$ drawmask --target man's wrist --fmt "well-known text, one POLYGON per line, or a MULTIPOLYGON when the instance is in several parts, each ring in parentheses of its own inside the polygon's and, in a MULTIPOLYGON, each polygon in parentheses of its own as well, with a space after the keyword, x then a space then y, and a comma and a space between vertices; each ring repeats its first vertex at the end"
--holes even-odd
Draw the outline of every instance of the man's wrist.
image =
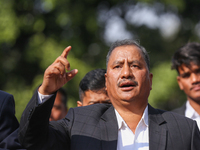
POLYGON ((48 95, 44 95, 39 92, 39 89, 38 91, 38 103, 40 104, 44 102, 53 96, 53 94, 48 95))

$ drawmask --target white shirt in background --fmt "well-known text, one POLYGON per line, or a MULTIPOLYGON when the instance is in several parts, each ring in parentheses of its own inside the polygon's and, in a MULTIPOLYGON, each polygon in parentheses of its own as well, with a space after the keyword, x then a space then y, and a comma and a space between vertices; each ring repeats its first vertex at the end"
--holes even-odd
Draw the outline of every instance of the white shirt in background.
POLYGON ((188 100, 186 103, 186 105, 185 116, 196 121, 199 129, 200 129, 200 116, 193 108, 190 104, 188 100))

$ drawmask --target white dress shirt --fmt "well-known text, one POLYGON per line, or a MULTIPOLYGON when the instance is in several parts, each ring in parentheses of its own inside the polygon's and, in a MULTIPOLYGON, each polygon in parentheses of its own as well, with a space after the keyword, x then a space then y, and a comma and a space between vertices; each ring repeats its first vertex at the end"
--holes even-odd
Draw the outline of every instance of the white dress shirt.
POLYGON ((196 121, 199 129, 200 129, 200 116, 193 108, 190 104, 188 100, 186 103, 186 105, 185 116, 196 121))
POLYGON ((115 111, 117 119, 118 125, 118 135, 117 150, 149 150, 149 135, 148 118, 148 105, 145 109, 145 110, 142 117, 137 126, 134 134, 123 119, 115 109, 115 111))

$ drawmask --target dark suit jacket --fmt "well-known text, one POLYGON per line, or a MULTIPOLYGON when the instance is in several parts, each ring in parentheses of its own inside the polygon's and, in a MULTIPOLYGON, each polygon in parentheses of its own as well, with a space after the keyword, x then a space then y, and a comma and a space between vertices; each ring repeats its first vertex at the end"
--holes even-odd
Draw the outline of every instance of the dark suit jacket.
MULTIPOLYGON (((52 98, 40 105, 37 104, 37 91, 33 96, 31 100, 28 104, 21 118, 19 135, 19 139, 21 143, 27 148, 39 150, 86 150, 117 150, 118 126, 116 117, 113 106, 108 104, 96 104, 84 107, 71 108, 65 118, 59 121, 55 122, 48 122, 49 118, 54 101, 55 97, 55 93, 52 98)), ((166 112, 161 110, 155 109, 149 105, 148 114, 149 112, 149 146, 150 150, 200 150, 200 134, 198 128, 196 124, 193 120, 187 118, 171 112, 166 112)))
POLYGON ((19 124, 15 116, 15 106, 14 99, 12 95, 3 91, 0 91, 0 150, 2 150, 13 149, 11 150, 21 149, 21 146, 18 141, 18 136, 17 136, 19 124))
POLYGON ((186 104, 185 102, 182 106, 171 111, 174 112, 175 112, 181 115, 185 116, 186 104))

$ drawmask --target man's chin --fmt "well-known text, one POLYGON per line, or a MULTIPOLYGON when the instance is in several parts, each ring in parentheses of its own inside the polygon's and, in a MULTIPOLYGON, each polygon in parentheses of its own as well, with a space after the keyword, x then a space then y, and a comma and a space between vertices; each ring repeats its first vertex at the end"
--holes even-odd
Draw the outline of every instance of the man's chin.
POLYGON ((195 96, 190 98, 190 100, 194 101, 195 102, 200 104, 200 95, 199 94, 195 96))

